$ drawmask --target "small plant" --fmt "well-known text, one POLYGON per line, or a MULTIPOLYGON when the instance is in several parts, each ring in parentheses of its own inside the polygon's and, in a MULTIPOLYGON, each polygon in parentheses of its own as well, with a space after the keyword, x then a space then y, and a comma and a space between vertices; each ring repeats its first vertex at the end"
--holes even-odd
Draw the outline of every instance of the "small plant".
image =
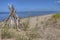
POLYGON ((28 28, 30 18, 28 18, 27 22, 23 23, 24 27, 23 29, 25 32, 28 28))
POLYGON ((17 35, 16 36, 16 40, 27 40, 29 39, 25 36, 23 36, 19 34, 17 35))
POLYGON ((15 29, 10 27, 9 25, 4 25, 1 29, 1 34, 2 32, 1 37, 3 39, 4 39, 7 38, 5 39, 12 38, 13 38, 15 32, 14 31, 15 29))
POLYGON ((2 39, 7 38, 12 38, 13 34, 14 33, 9 32, 9 28, 8 27, 4 27, 4 29, 3 27, 1 31, 2 35, 1 33, 2 39))
POLYGON ((23 30, 26 31, 28 27, 28 24, 27 23, 23 23, 24 27, 23 30))

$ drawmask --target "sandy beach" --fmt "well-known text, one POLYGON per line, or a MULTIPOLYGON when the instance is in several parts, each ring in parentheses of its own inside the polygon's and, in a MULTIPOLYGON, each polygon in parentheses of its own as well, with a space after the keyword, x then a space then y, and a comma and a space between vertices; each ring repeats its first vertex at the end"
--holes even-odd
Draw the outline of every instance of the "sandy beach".
POLYGON ((53 14, 48 14, 48 15, 36 16, 27 18, 21 19, 21 22, 25 22, 29 21, 29 27, 35 27, 37 23, 39 25, 37 26, 42 26, 41 23, 41 22, 45 23, 48 19, 50 19, 53 14))

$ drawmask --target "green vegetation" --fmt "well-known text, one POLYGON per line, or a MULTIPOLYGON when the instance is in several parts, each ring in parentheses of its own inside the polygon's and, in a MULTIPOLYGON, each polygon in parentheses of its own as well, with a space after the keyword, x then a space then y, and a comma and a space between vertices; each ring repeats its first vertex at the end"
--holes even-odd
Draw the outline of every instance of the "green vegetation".
POLYGON ((55 14, 51 17, 55 19, 60 19, 60 14, 55 14))
MULTIPOLYGON (((28 24, 29 26, 29 18, 28 21, 24 23, 24 27, 23 30, 18 31, 14 28, 9 26, 8 24, 3 26, 1 29, 1 34, 2 32, 1 37, 3 39, 12 39, 12 38, 16 40, 33 40, 34 38, 38 38, 39 36, 38 32, 37 34, 38 29, 37 31, 38 27, 32 28, 32 30, 31 28, 29 33, 28 29, 29 30, 28 24)), ((35 25, 37 26, 37 24, 35 25)))
POLYGON ((53 14, 51 18, 49 19, 47 23, 49 22, 50 23, 56 23, 59 19, 60 21, 60 14, 53 14))
POLYGON ((23 23, 24 27, 23 30, 26 31, 27 31, 29 23, 30 18, 28 18, 27 22, 23 23))
POLYGON ((24 27, 23 30, 26 31, 28 27, 28 23, 29 25, 28 21, 27 23, 23 23, 24 27))
POLYGON ((6 26, 2 28, 1 31, 2 35, 1 33, 1 38, 4 39, 9 39, 14 38, 16 40, 27 40, 27 38, 25 34, 24 36, 25 32, 23 31, 18 32, 16 29, 6 26))
POLYGON ((4 26, 1 30, 2 35, 1 33, 2 38, 11 38, 13 34, 14 33, 9 32, 9 28, 10 30, 11 28, 7 26, 4 26))

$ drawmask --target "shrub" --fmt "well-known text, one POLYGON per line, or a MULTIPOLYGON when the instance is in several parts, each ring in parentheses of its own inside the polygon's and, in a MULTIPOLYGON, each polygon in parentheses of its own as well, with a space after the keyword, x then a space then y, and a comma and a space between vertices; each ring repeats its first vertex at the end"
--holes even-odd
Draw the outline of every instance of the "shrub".
POLYGON ((28 23, 23 23, 24 27, 23 30, 26 31, 28 27, 28 23))
POLYGON ((24 27, 23 30, 26 31, 27 31, 29 23, 30 18, 28 18, 27 22, 23 23, 24 27))
POLYGON ((55 19, 60 19, 60 14, 55 14, 51 17, 55 19))
POLYGON ((48 22, 52 24, 53 23, 54 24, 55 22, 56 24, 59 19, 60 21, 60 14, 56 14, 52 15, 53 16, 49 19, 48 20, 47 24, 48 22))

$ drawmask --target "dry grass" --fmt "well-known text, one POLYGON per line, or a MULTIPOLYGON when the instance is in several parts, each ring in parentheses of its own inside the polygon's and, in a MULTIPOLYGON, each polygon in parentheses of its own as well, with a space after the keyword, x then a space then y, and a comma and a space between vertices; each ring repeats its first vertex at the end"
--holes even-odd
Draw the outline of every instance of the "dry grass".
MULTIPOLYGON (((25 27, 24 26, 25 30, 24 29, 22 30, 18 29, 20 30, 18 31, 15 29, 10 27, 10 26, 7 25, 1 28, 1 33, 3 34, 0 35, 3 40, 5 39, 6 40, 10 40, 8 39, 13 40, 11 39, 16 40, 34 40, 32 39, 37 38, 37 33, 34 33, 37 31, 34 32, 32 29, 30 32, 26 29, 29 27, 25 27)), ((36 29, 35 27, 34 30, 36 29)))
POLYGON ((18 29, 19 31, 17 31, 16 29, 13 28, 10 28, 10 27, 6 26, 2 28, 2 29, 0 33, 3 33, 1 35, 3 40, 4 39, 4 40, 60 40, 60 26, 59 26, 60 25, 60 21, 57 21, 57 22, 53 23, 54 20, 49 20, 49 18, 51 18, 51 16, 46 16, 46 17, 45 16, 43 16, 43 19, 42 16, 41 17, 33 17, 32 19, 31 18, 28 21, 24 22, 24 25, 25 26, 23 30, 20 29, 18 29), (32 21, 35 24, 36 23, 36 25, 35 26, 32 26, 33 27, 29 26, 30 23, 31 23, 31 25, 34 25, 30 22, 33 19, 33 21, 32 21), (46 17, 47 17, 48 20, 46 20, 46 17), (36 22, 34 21, 36 19, 36 22), (38 22, 37 24, 36 22, 38 22), (29 29, 31 27, 31 29, 29 29), (39 24, 39 23, 41 23, 39 24), (38 19, 37 19, 38 18, 38 19), (45 18, 45 19, 44 18, 45 18), (29 23, 30 22, 30 23, 29 23), (57 24, 57 25, 56 24, 57 24), (55 26, 54 26, 55 25, 55 26))

